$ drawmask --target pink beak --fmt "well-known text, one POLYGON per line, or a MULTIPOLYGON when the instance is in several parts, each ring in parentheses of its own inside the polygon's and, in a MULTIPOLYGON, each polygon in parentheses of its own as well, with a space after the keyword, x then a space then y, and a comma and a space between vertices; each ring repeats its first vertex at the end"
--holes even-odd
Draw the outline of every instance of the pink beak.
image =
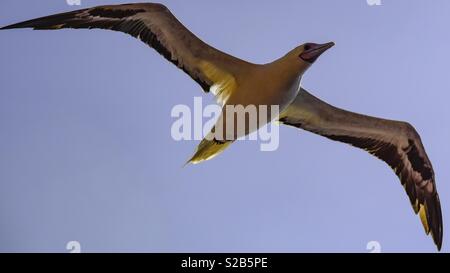
POLYGON ((311 64, 315 62, 319 56, 320 56, 326 51, 335 45, 335 43, 334 42, 330 42, 325 44, 321 44, 309 43, 305 44, 305 49, 304 51, 300 56, 303 60, 311 64))

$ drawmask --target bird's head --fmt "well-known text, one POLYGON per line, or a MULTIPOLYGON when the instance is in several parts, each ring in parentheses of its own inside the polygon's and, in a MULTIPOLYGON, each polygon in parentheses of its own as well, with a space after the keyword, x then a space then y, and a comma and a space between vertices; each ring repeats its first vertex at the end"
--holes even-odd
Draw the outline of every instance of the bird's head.
POLYGON ((288 53, 287 55, 280 59, 282 64, 288 67, 292 67, 296 74, 303 75, 314 62, 326 51, 335 45, 333 41, 325 44, 307 43, 299 46, 288 53))
POLYGON ((313 64, 323 53, 335 45, 333 41, 328 43, 322 44, 310 43, 306 43, 301 46, 298 48, 299 52, 299 53, 298 57, 303 61, 309 64, 313 64))

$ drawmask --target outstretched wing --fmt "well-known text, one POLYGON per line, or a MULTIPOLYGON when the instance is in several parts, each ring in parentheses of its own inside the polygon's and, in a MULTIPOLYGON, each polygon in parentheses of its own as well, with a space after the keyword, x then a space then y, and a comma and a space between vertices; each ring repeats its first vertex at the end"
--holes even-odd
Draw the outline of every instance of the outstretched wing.
POLYGON ((182 24, 176 18, 164 5, 148 3, 101 6, 64 13, 43 17, 7 26, 0 29, 31 28, 39 30, 68 28, 105 29, 123 32, 137 38, 152 47, 168 60, 184 71, 203 88, 205 92, 213 91, 219 102, 223 102, 236 87, 237 83, 237 75, 251 64, 222 52, 210 46, 199 39, 182 24))
POLYGON ((404 187, 416 214, 419 214, 427 234, 431 233, 433 239, 439 251, 442 245, 443 227, 440 200, 436 189, 434 171, 418 134, 414 128, 408 123, 375 118, 346 111, 332 106, 320 100, 302 89, 296 99, 288 109, 280 115, 280 122, 312 132, 334 140, 346 143, 365 150, 375 156, 384 161, 391 166, 400 179, 404 187))

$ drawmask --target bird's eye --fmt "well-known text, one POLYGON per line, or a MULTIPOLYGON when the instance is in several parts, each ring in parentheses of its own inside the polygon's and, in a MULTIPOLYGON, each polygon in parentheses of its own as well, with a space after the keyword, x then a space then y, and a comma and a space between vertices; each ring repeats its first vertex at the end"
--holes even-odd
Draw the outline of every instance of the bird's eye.
POLYGON ((304 46, 304 50, 308 50, 311 49, 311 45, 307 44, 304 46))

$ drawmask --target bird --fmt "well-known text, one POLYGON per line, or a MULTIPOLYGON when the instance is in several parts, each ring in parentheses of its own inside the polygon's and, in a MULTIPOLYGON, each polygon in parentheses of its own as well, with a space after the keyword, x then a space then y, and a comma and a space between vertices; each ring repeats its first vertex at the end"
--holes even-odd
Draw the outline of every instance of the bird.
MULTIPOLYGON (((194 80, 205 93, 212 93, 220 106, 249 105, 275 105, 280 108, 277 116, 268 118, 267 123, 272 121, 305 130, 332 140, 345 143, 364 150, 388 164, 398 177, 408 196, 414 211, 420 218, 427 235, 431 234, 433 240, 438 250, 442 248, 443 228, 441 206, 436 186, 434 170, 419 135, 413 126, 406 122, 376 118, 344 110, 331 105, 314 96, 301 86, 301 80, 306 71, 315 63, 318 58, 335 45, 332 41, 323 44, 307 42, 297 47, 275 61, 265 64, 255 64, 230 55, 217 49, 201 40, 180 22, 165 5, 157 3, 133 3, 125 4, 98 6, 38 18, 2 27, 0 30, 23 28, 31 28, 37 30, 55 30, 68 28, 79 29, 102 29, 123 32, 140 40, 155 50, 194 80)), ((226 129, 221 138, 214 134, 217 125, 226 126, 228 121, 224 111, 211 131, 200 143, 195 153, 188 163, 196 164, 213 158, 230 146, 240 135, 233 134, 230 138, 226 129)), ((242 135, 247 134, 265 124, 261 124, 256 128, 245 130, 242 135)))

